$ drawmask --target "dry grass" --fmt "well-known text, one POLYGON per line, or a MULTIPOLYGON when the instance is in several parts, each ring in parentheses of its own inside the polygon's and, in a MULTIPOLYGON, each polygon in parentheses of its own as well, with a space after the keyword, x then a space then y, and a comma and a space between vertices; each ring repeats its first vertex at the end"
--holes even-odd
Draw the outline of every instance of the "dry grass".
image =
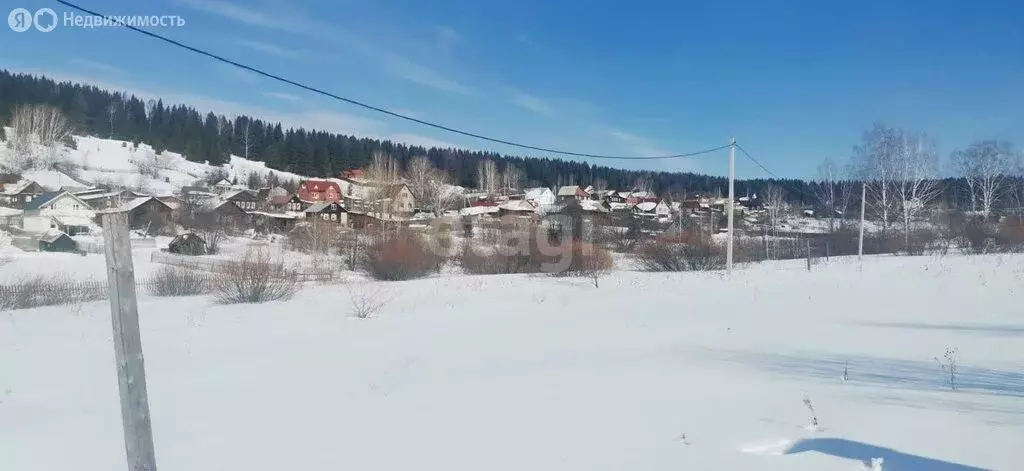
POLYGON ((148 284, 150 293, 156 296, 189 296, 206 294, 212 291, 211 276, 194 270, 169 266, 163 266, 156 271, 148 284))

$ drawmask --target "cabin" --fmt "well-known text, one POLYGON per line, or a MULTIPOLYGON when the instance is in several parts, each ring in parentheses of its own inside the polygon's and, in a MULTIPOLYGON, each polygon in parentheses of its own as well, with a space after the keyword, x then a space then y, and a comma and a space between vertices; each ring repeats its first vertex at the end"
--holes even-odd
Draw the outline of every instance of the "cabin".
POLYGON ((0 195, 0 205, 7 206, 16 209, 22 209, 40 195, 47 193, 47 190, 38 183, 30 180, 24 180, 16 184, 11 184, 5 185, 4 191, 0 195))
POLYGON ((572 200, 581 201, 589 198, 589 194, 582 188, 577 185, 567 186, 560 187, 556 196, 559 202, 564 202, 572 200))
POLYGON ((144 230, 146 234, 153 235, 166 233, 173 229, 173 216, 174 210, 167 204, 154 197, 139 197, 129 201, 121 208, 128 212, 129 228, 135 230, 144 230))
POLYGON ((52 252, 78 252, 77 243, 67 234, 55 229, 51 229, 39 237, 39 251, 52 252))
POLYGON ((261 200, 257 194, 248 190, 231 190, 221 195, 221 199, 235 203, 238 207, 245 211, 254 211, 258 209, 262 200, 261 200))
POLYGON ((281 197, 272 197, 270 201, 270 209, 274 211, 281 212, 302 213, 315 203, 309 201, 303 200, 296 194, 294 195, 288 195, 281 197))
POLYGON ((415 198, 411 191, 406 184, 400 183, 380 186, 375 189, 373 193, 374 209, 387 216, 392 216, 409 217, 414 212, 416 205, 415 198))
POLYGON ((534 217, 537 211, 537 207, 531 202, 527 200, 513 200, 498 206, 498 214, 500 217, 509 216, 534 217))
POLYGON ((301 219, 297 216, 292 214, 274 213, 261 211, 249 212, 255 232, 263 234, 274 233, 284 233, 293 229, 301 219))
POLYGON ((176 254, 198 256, 207 254, 207 243, 199 236, 192 233, 185 233, 177 236, 168 244, 168 252, 176 254))
POLYGON ((6 173, 0 172, 0 193, 4 192, 8 186, 13 187, 17 185, 22 179, 20 175, 11 173, 6 173))
POLYGON ((231 227, 240 227, 247 224, 249 215, 232 201, 218 199, 214 199, 206 202, 199 207, 197 217, 201 224, 210 225, 215 225, 231 227))
POLYGON ((304 211, 306 219, 320 219, 324 221, 335 223, 341 225, 348 225, 347 211, 339 202, 332 202, 322 201, 312 205, 304 211))

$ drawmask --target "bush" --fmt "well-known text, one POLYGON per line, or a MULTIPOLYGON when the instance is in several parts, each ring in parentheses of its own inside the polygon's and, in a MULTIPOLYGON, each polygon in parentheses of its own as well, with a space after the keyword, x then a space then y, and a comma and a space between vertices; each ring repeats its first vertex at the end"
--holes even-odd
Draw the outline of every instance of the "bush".
POLYGON ((996 244, 1003 250, 1013 252, 1019 252, 1024 250, 1024 225, 1019 218, 1015 218, 1007 217, 1000 225, 995 236, 996 244))
POLYGON ((643 244, 638 251, 638 259, 642 268, 648 271, 703 271, 716 270, 725 268, 726 262, 722 248, 713 242, 707 237, 702 238, 676 238, 660 239, 643 244))
POLYGON ((369 275, 378 280, 399 281, 420 278, 439 272, 443 260, 431 252, 419 237, 407 234, 400 234, 375 241, 369 245, 364 269, 369 275))
POLYGON ((164 266, 157 270, 150 280, 149 286, 151 294, 158 296, 191 296, 209 293, 211 289, 209 277, 197 271, 169 266, 164 266))
POLYGON ((225 264, 214 277, 212 285, 217 301, 222 304, 255 303, 289 299, 300 290, 300 285, 294 273, 287 270, 281 262, 273 259, 265 252, 258 250, 249 250, 243 255, 242 259, 225 264))
POLYGON ((529 228, 501 233, 502 239, 494 246, 475 245, 471 243, 465 244, 460 255, 460 263, 465 273, 476 274, 548 273, 569 275, 594 273, 613 268, 613 261, 609 252, 596 245, 577 240, 560 240, 557 230, 554 236, 541 226, 532 226, 529 228))
POLYGON ((89 280, 85 281, 73 281, 64 275, 52 276, 44 276, 38 275, 19 279, 12 284, 0 285, 0 310, 23 309, 43 306, 71 304, 103 299, 107 297, 107 287, 106 283, 89 280))

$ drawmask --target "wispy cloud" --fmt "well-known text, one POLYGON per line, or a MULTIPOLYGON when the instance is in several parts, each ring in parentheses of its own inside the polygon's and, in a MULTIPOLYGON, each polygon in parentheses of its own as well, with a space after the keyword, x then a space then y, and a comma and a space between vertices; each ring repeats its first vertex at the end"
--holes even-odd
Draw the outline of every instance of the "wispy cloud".
POLYGON ((267 97, 273 98, 285 101, 296 102, 301 102, 305 100, 295 95, 287 93, 281 92, 264 92, 263 95, 267 97))
POLYGON ((606 128, 606 135, 624 144, 624 147, 639 156, 671 155, 671 152, 660 147, 655 144, 648 138, 619 129, 615 128, 606 128))
POLYGON ((234 42, 241 46, 260 52, 274 55, 282 57, 293 58, 300 56, 305 55, 306 51, 299 49, 295 49, 285 48, 277 45, 259 41, 255 41, 242 39, 239 39, 234 42))
POLYGON ((283 9, 274 9, 270 7, 258 10, 223 0, 178 0, 179 4, 248 25, 292 33, 321 40, 357 53, 381 64, 384 71, 401 79, 439 90, 462 94, 472 94, 476 92, 473 88, 446 77, 432 68, 410 60, 392 51, 374 44, 363 37, 349 33, 336 25, 321 22, 294 6, 283 9))
POLYGON ((85 59, 79 58, 75 58, 70 61, 70 63, 76 65, 103 72, 116 73, 122 72, 122 69, 116 67, 105 63, 85 59))
POLYGON ((453 28, 446 26, 438 26, 436 29, 437 36, 436 40, 439 48, 443 51, 450 52, 455 45, 461 41, 461 35, 453 28))
POLYGON ((544 100, 533 95, 523 92, 517 92, 513 94, 512 100, 515 104, 527 109, 546 116, 554 116, 556 113, 554 107, 544 100))

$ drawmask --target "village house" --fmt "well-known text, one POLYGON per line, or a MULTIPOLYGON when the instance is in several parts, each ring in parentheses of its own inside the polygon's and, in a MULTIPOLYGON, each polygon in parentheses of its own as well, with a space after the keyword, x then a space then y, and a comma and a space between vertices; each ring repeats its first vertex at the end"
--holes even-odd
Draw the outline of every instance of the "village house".
POLYGON ((200 236, 190 233, 185 233, 177 236, 168 244, 168 252, 176 254, 187 255, 205 255, 207 252, 207 244, 200 236))
POLYGON ((11 173, 4 173, 0 172, 0 193, 4 192, 8 186, 12 187, 17 185, 22 179, 20 175, 11 173))
POLYGON ((261 201, 257 195, 249 190, 231 190, 221 195, 221 199, 235 203, 238 207, 245 211, 256 211, 261 201))
POLYGON ((663 200, 658 200, 657 202, 651 201, 647 201, 641 202, 633 206, 633 213, 637 216, 651 218, 666 218, 670 216, 671 210, 667 203, 663 200))
POLYGON ((81 216, 55 215, 50 216, 51 224, 50 228, 54 228, 70 236, 89 234, 97 225, 94 220, 81 216))
POLYGON ((232 228, 237 228, 246 225, 249 219, 247 213, 238 206, 232 201, 217 199, 213 199, 206 202, 198 208, 197 220, 198 218, 201 224, 208 225, 215 225, 232 228))
POLYGON ((498 217, 511 216, 516 216, 534 218, 537 213, 537 207, 531 202, 527 200, 512 200, 498 206, 498 217))
POLYGON ((340 203, 336 202, 321 201, 312 205, 304 211, 306 219, 320 219, 324 221, 335 223, 341 225, 348 225, 347 211, 340 203))
POLYGON ((549 188, 543 187, 536 188, 530 188, 525 190, 524 198, 523 199, 530 202, 537 207, 552 205, 556 203, 556 198, 554 193, 549 188))
POLYGON ((36 182, 31 180, 24 180, 16 184, 11 184, 5 185, 4 191, 0 195, 0 205, 7 206, 16 209, 23 209, 37 197, 42 194, 47 193, 46 189, 36 182))
POLYGON ((59 214, 79 216, 84 216, 90 218, 95 215, 94 208, 77 196, 66 191, 60 192, 44 193, 39 195, 30 202, 26 203, 24 208, 26 215, 44 215, 59 214))
POLYGON ((294 195, 287 195, 279 197, 273 197, 270 201, 270 209, 273 211, 280 212, 301 213, 314 204, 313 202, 303 200, 296 194, 294 195))
POLYGON ((179 210, 183 205, 185 201, 181 198, 177 196, 173 195, 168 195, 164 196, 157 196, 156 198, 163 203, 169 207, 174 211, 179 210))
POLYGON ((173 216, 174 210, 167 204, 154 197, 138 197, 129 201, 120 208, 128 212, 129 228, 135 230, 145 230, 145 234, 163 234, 173 230, 173 216))
POLYGON ((335 202, 340 202, 342 194, 341 189, 338 183, 334 181, 321 179, 310 179, 300 183, 297 194, 302 200, 316 202, 324 201, 335 202))
POLYGON ((299 215, 259 211, 249 212, 251 220, 252 226, 256 232, 261 234, 278 233, 285 233, 293 229, 301 219, 299 215))
POLYGON ((581 201, 589 198, 589 194, 584 191, 585 190, 577 185, 567 186, 560 187, 556 196, 559 202, 565 202, 571 200, 581 201))
POLYGON ((218 182, 212 188, 213 192, 219 195, 227 192, 233 189, 232 184, 225 179, 223 179, 218 182))
POLYGON ((86 190, 73 193, 87 203, 94 209, 109 209, 119 207, 123 201, 129 200, 135 197, 131 192, 118 190, 109 190, 100 188, 86 190))
POLYGON ((74 252, 78 251, 77 243, 68 235, 57 229, 50 229, 40 236, 38 242, 40 251, 51 252, 74 252))

